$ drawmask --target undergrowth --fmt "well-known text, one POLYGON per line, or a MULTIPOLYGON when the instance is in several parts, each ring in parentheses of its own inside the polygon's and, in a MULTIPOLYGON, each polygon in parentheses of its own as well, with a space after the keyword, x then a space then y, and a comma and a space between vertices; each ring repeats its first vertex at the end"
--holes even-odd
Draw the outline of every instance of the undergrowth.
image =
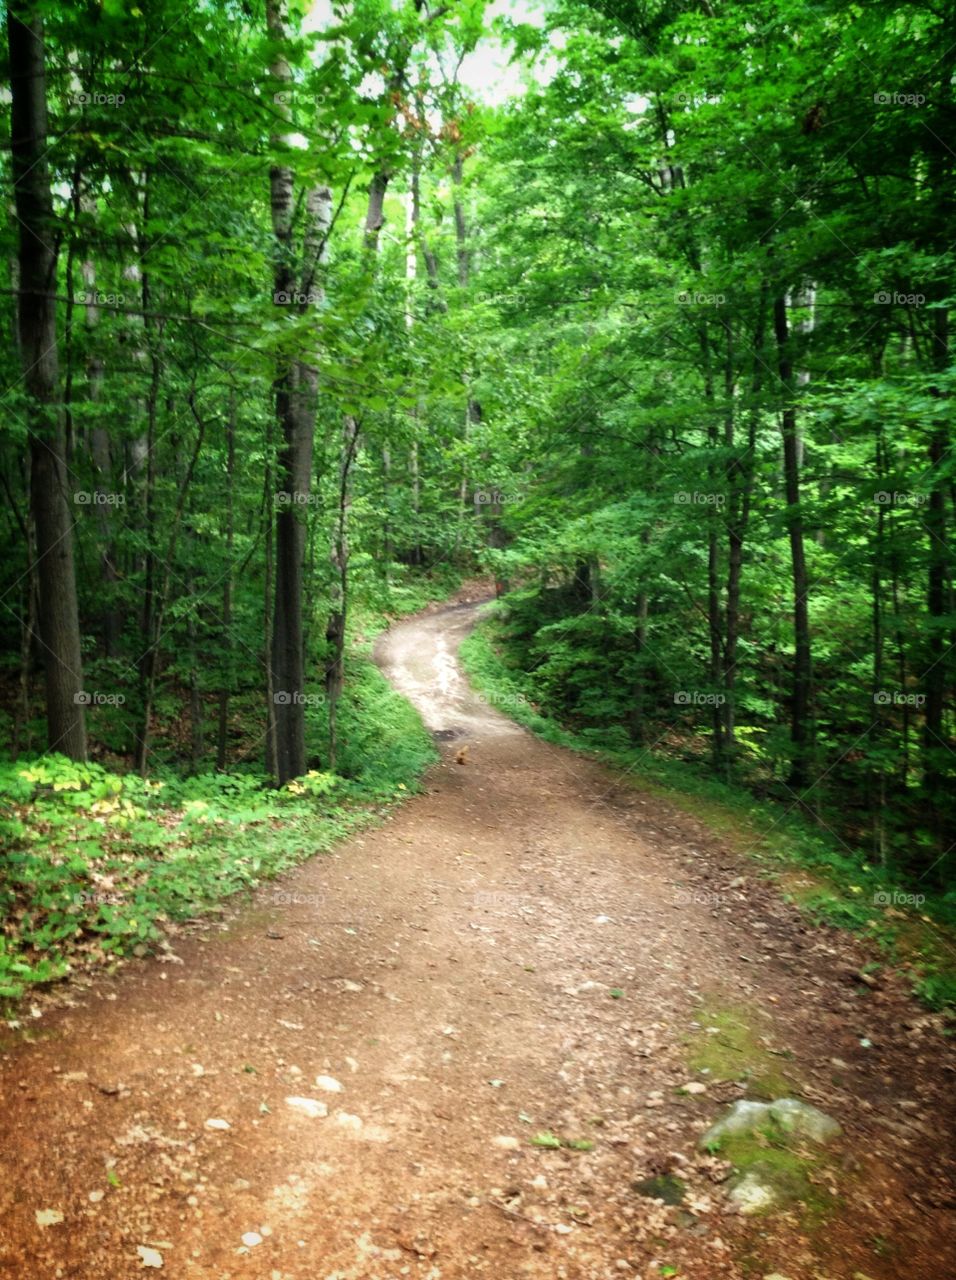
MULTIPOLYGON (((222 899, 285 871, 388 812, 390 806, 416 789, 423 771, 438 758, 432 740, 413 707, 389 685, 370 658, 371 642, 391 614, 413 612, 449 586, 431 583, 405 588, 356 617, 345 691, 339 709, 339 750, 336 773, 315 769, 279 790, 270 787, 257 767, 183 777, 167 766, 148 780, 52 754, 0 761, 0 1001, 8 1006, 33 988, 80 970, 151 951, 162 943, 165 925, 203 915, 222 899)), ((310 752, 323 758, 326 735, 324 717, 317 715, 308 722, 310 752)))
POLYGON ((491 615, 465 640, 460 651, 461 661, 476 689, 518 722, 549 742, 591 755, 624 771, 624 780, 656 795, 715 830, 739 852, 759 862, 766 872, 783 880, 785 890, 814 921, 847 928, 875 940, 888 958, 908 973, 914 990, 932 1009, 956 1005, 956 893, 933 894, 898 878, 891 870, 874 865, 801 815, 707 775, 691 765, 627 744, 623 733, 609 742, 608 735, 596 730, 571 731, 549 715, 532 678, 510 657, 500 620, 491 615), (793 869, 800 869, 799 884, 791 885, 793 869))

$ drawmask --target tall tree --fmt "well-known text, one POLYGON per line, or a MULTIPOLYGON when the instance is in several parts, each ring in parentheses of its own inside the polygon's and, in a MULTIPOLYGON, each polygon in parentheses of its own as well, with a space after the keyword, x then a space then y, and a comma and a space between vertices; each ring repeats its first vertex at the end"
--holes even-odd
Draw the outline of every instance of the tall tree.
POLYGON ((11 76, 11 146, 14 193, 18 225, 18 328, 30 445, 30 479, 31 513, 36 535, 36 570, 39 589, 39 639, 45 657, 48 748, 82 761, 87 752, 81 648, 73 549, 73 521, 65 456, 65 432, 59 403, 56 304, 58 230, 55 222, 47 160, 46 70, 43 25, 38 7, 14 0, 8 6, 7 23, 11 76))

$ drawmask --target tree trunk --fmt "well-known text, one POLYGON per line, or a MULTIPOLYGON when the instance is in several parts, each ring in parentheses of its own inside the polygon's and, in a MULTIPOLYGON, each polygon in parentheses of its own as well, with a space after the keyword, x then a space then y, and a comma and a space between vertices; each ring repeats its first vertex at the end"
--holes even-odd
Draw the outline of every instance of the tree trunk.
POLYGON ((789 786, 801 794, 808 787, 812 736, 811 709, 812 664, 808 606, 809 587, 805 553, 800 484, 800 452, 795 394, 796 388, 791 351, 786 296, 780 293, 774 300, 774 326, 778 358, 778 370, 783 392, 782 419, 783 457, 786 504, 786 518, 791 554, 793 601, 794 653, 791 699, 791 733, 792 753, 789 786))
POLYGON ((329 768, 335 770, 338 749, 338 732, 337 709, 344 686, 346 633, 348 610, 348 519, 351 496, 351 468, 358 447, 359 429, 356 420, 349 415, 344 419, 342 445, 338 481, 338 509, 331 557, 334 575, 332 604, 327 621, 326 638, 331 654, 326 671, 326 689, 329 723, 329 768))
POLYGON ((18 330, 27 402, 27 422, 30 434, 31 502, 36 539, 39 598, 39 635, 45 661, 48 749, 81 761, 87 757, 81 650, 72 537, 73 522, 68 493, 63 424, 57 403, 56 234, 46 159, 47 145, 46 82, 42 19, 29 3, 11 0, 7 17, 11 78, 11 147, 16 209, 19 226, 18 330))
MULTIPOLYGON (((763 351, 766 319, 766 293, 762 285, 754 333, 754 355, 751 382, 752 403, 749 410, 746 447, 742 460, 735 451, 735 428, 733 408, 728 410, 725 431, 725 444, 731 452, 728 461, 728 556, 725 619, 725 638, 723 650, 723 740, 725 769, 729 770, 733 765, 736 719, 735 704, 740 622, 741 587, 745 540, 749 523, 755 471, 756 437, 760 411, 758 403, 765 364, 763 351)), ((731 367, 725 374, 725 395, 732 395, 733 388, 727 386, 728 377, 732 380, 733 375, 731 367)), ((731 339, 729 332, 727 365, 732 366, 729 346, 731 339)))
MULTIPOLYGON (((272 702, 275 728, 276 780, 280 785, 306 772, 304 613, 304 570, 308 505, 310 496, 317 387, 317 373, 311 361, 281 357, 274 384, 276 413, 280 433, 276 472, 278 508, 275 523, 275 597, 272 639, 272 702)), ((275 304, 303 309, 311 304, 315 288, 314 279, 327 231, 330 194, 324 187, 311 191, 307 197, 302 279, 298 279, 293 245, 294 173, 288 165, 274 164, 270 170, 272 225, 276 244, 274 286, 275 304)), ((270 35, 281 42, 285 39, 285 28, 279 0, 268 0, 267 22, 270 35)), ((271 69, 273 77, 284 84, 291 83, 291 72, 285 57, 278 55, 271 69)), ((284 134, 272 137, 273 145, 280 148, 288 142, 284 134)))
MULTIPOLYGON (((222 771, 226 770, 228 749, 228 727, 231 685, 234 679, 232 657, 232 613, 234 536, 235 530, 234 501, 235 448, 237 413, 236 391, 234 385, 230 389, 226 436, 226 545, 227 569, 223 582, 222 611, 222 659, 225 669, 218 698, 217 741, 217 770, 222 771)), ((267 507, 268 516, 271 524, 271 511, 267 507)))
MULTIPOLYGON (((947 583, 950 561, 947 537, 943 463, 947 448, 946 427, 941 423, 932 431, 928 453, 932 481, 925 519, 928 541, 927 605, 928 617, 928 661, 925 676, 926 701, 923 748, 923 783, 928 793, 934 797, 941 791, 943 784, 942 759, 950 754, 944 736, 943 718, 947 679, 949 645, 946 633, 947 583)), ((941 304, 933 313, 933 367, 938 374, 944 375, 949 363, 948 309, 941 304)), ((936 396, 942 399, 942 392, 937 388, 936 396)))

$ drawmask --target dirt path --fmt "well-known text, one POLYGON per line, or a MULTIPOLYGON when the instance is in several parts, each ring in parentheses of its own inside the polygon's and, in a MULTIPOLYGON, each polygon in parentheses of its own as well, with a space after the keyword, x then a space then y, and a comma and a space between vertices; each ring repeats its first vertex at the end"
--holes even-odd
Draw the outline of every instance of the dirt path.
POLYGON ((169 1280, 398 1280, 503 1280, 677 1275, 702 1280, 780 1273, 792 1280, 899 1277, 939 1280, 956 1272, 944 1155, 951 1080, 935 1023, 891 984, 872 991, 844 976, 860 959, 838 935, 806 929, 788 906, 704 830, 595 765, 539 743, 476 699, 459 676, 453 653, 475 615, 472 607, 437 611, 396 627, 380 644, 380 662, 448 746, 427 787, 387 823, 261 890, 229 923, 177 941, 178 962, 139 961, 33 1022, 35 1043, 7 1043, 0 1066, 0 1275, 25 1279, 135 1277, 160 1260, 169 1280), (696 1137, 743 1088, 711 1080, 699 1096, 678 1092, 694 1076, 687 1055, 709 1033, 701 1006, 746 1009, 763 1052, 846 1128, 829 1173, 843 1206, 820 1227, 792 1213, 746 1220, 729 1212, 720 1161, 695 1153, 696 1137), (671 1170, 688 1185, 683 1207, 668 1207, 639 1196, 634 1181, 671 1170), (595 1144, 590 1150, 536 1148, 529 1140, 541 1132, 595 1144), (39 1225, 48 1209, 63 1221, 39 1225))

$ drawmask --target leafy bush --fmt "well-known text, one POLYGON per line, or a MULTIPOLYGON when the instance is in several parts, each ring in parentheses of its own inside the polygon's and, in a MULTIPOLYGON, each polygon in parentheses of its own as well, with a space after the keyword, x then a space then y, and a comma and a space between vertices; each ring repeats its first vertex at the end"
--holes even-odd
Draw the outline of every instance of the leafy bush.
POLYGON ((31 985, 49 982, 76 970, 147 952, 162 941, 164 924, 200 915, 225 896, 246 890, 323 850, 414 788, 421 771, 436 758, 432 741, 412 707, 392 689, 367 658, 354 658, 340 717, 342 743, 339 775, 314 770, 276 791, 253 773, 205 774, 183 778, 169 772, 153 780, 113 773, 98 764, 78 764, 58 755, 0 763, 0 1000, 20 998, 31 985))
POLYGON ((907 969, 915 992, 934 1009, 956 1003, 956 973, 952 940, 956 922, 956 893, 932 894, 922 885, 909 883, 888 867, 877 867, 798 815, 768 801, 756 800, 749 790, 720 781, 700 767, 634 747, 617 725, 570 730, 553 717, 537 670, 524 671, 509 620, 504 622, 504 605, 470 635, 460 649, 462 662, 476 688, 503 706, 514 719, 550 742, 593 755, 624 770, 625 779, 659 795, 711 826, 772 874, 793 866, 809 868, 812 887, 797 903, 814 920, 864 933, 907 969), (914 902, 910 909, 900 910, 896 904, 914 902))

